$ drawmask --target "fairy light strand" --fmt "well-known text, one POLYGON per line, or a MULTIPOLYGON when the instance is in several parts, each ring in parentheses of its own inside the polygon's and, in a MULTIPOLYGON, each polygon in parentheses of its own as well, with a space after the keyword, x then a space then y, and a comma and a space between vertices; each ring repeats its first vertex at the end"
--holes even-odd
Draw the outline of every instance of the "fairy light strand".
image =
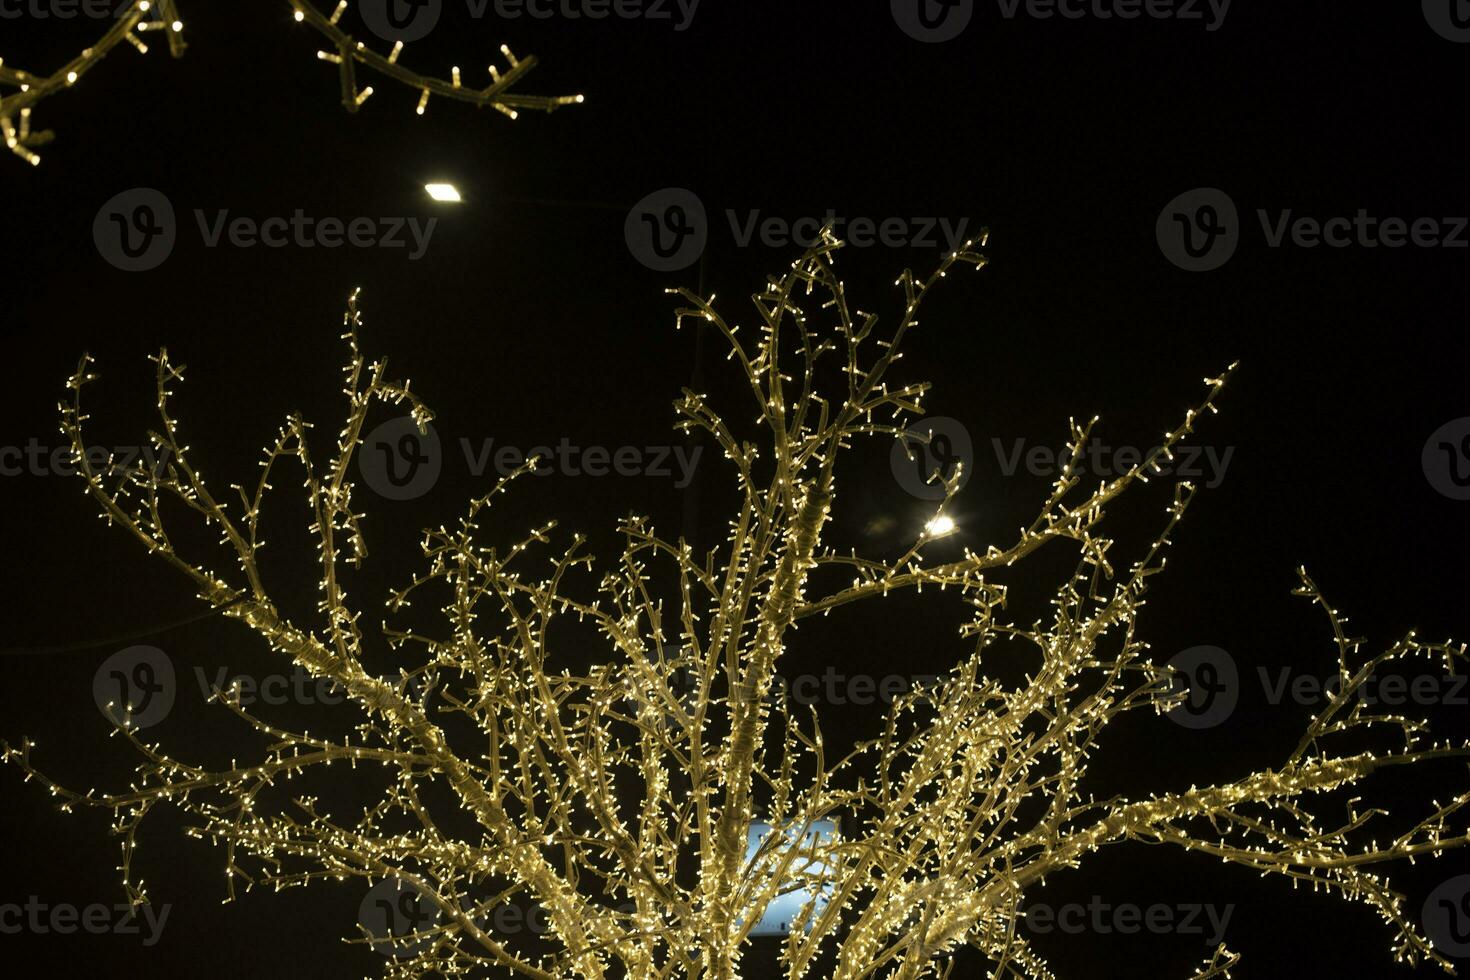
MULTIPOLYGON (((188 832, 223 849, 226 894, 347 879, 409 882, 435 913, 421 949, 391 963, 390 976, 459 975, 494 966, 527 977, 738 977, 750 930, 781 893, 807 890, 780 955, 784 976, 809 976, 824 949, 835 954, 835 979, 948 977, 958 947, 978 949, 999 975, 1052 980, 1043 956, 1017 929, 1028 893, 1104 848, 1134 842, 1170 845, 1370 907, 1388 924, 1396 959, 1445 964, 1390 886, 1383 865, 1464 847, 1470 791, 1439 786, 1417 814, 1389 815, 1360 801, 1363 783, 1384 767, 1455 765, 1470 746, 1433 739, 1421 719, 1370 709, 1362 689, 1380 666, 1424 659, 1454 670, 1466 647, 1408 637, 1371 656, 1303 569, 1296 590, 1326 616, 1342 683, 1278 766, 1221 783, 1130 798, 1098 797, 1089 771, 1110 725, 1126 712, 1171 710, 1184 692, 1138 634, 1138 616, 1196 491, 1187 481, 1171 484, 1157 535, 1124 548, 1101 530, 1112 503, 1152 482, 1145 463, 1089 488, 1079 466, 1097 420, 1069 423, 1069 458, 1033 521, 1014 537, 940 562, 926 556, 959 489, 959 473, 942 480, 944 497, 900 558, 865 557, 827 543, 840 457, 862 438, 895 439, 922 410, 928 385, 887 380, 931 288, 957 266, 983 267, 985 236, 946 256, 929 278, 898 277, 901 313, 889 328, 849 304, 831 231, 755 296, 756 330, 728 323, 710 298, 683 289, 675 323, 695 320, 721 335, 750 392, 762 439, 742 439, 699 391, 676 401, 679 427, 700 430, 721 449, 737 498, 727 539, 701 556, 636 515, 621 521, 622 552, 599 572, 582 534, 566 535, 551 521, 507 542, 484 526, 491 503, 536 467, 532 460, 421 539, 425 566, 386 601, 381 632, 396 665, 387 672, 346 585, 367 551, 351 476, 369 414, 383 403, 427 424, 433 412, 360 351, 358 294, 344 316, 346 418, 325 461, 310 448, 307 421, 290 415, 261 450, 259 474, 218 498, 197 470, 170 403, 184 372, 163 350, 154 360, 161 471, 136 463, 118 480, 89 468, 82 394, 95 375, 84 358, 61 406, 61 428, 101 514, 192 580, 202 600, 243 623, 284 660, 343 691, 357 718, 349 733, 294 731, 242 705, 238 686, 211 700, 264 738, 256 756, 214 769, 144 740, 124 715, 114 731, 142 756, 127 789, 67 790, 33 765, 34 742, 4 747, 4 757, 53 792, 63 807, 110 810, 130 900, 147 900, 134 868, 137 828, 157 803, 172 803, 193 818, 188 832), (867 740, 834 754, 815 708, 802 713, 777 695, 776 675, 804 620, 923 590, 968 609, 953 668, 936 684, 899 696, 867 740), (261 564, 261 507, 289 469, 298 475, 316 545, 319 609, 311 626, 293 624, 272 603, 261 564), (1075 570, 1051 586, 1051 618, 1023 626, 1003 616, 1011 590, 1036 586, 1025 559, 1044 548, 1075 550, 1075 570), (181 556, 166 525, 189 513, 216 532, 232 563, 211 568, 181 556), (532 945, 496 931, 485 912, 516 895, 545 909, 549 932, 532 945), (328 813, 312 791, 343 767, 378 794, 357 813, 328 813), (985 670, 993 656, 1028 665, 1023 680, 1003 683, 985 670), (426 631, 402 622, 417 604, 439 612, 443 625, 426 631), (591 667, 572 670, 571 649, 606 651, 591 667), (752 851, 747 840, 757 819, 774 828, 752 851), (817 821, 837 821, 838 834, 809 834, 817 821)), ((1227 386, 1227 369, 1161 443, 1168 453, 1190 440, 1227 386)), ((1226 979, 1241 957, 1220 945, 1191 976, 1226 979)))
MULTIPOLYGON (((582 95, 546 96, 522 94, 514 89, 537 64, 534 57, 517 58, 506 45, 500 48, 507 67, 504 71, 493 65, 489 68, 490 83, 478 88, 464 83, 456 66, 449 80, 418 73, 398 63, 404 44, 397 42, 386 57, 339 26, 348 4, 340 1, 331 15, 324 15, 308 0, 288 0, 295 20, 320 34, 328 46, 317 53, 319 58, 338 66, 342 106, 355 113, 375 91, 372 85, 360 86, 356 75, 359 67, 423 93, 417 110, 421 115, 430 94, 497 110, 513 119, 522 110, 550 112, 562 106, 584 102, 582 95)), ((116 47, 125 42, 141 53, 148 53, 151 34, 163 33, 173 58, 183 56, 186 46, 175 0, 133 0, 115 16, 105 35, 69 62, 48 75, 38 75, 6 64, 0 57, 0 90, 11 87, 14 91, 0 96, 0 136, 10 151, 32 165, 41 163, 37 148, 53 140, 53 131, 32 129, 32 112, 44 99, 74 87, 116 47)))

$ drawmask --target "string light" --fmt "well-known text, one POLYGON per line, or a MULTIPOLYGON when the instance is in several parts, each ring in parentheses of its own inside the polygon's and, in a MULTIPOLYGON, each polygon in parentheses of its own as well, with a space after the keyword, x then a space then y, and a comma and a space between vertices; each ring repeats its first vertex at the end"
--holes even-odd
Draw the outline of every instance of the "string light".
POLYGON ((950 517, 946 515, 937 515, 925 523, 925 532, 928 537, 935 538, 949 535, 957 530, 956 522, 950 517))
MULTIPOLYGON (((330 15, 321 14, 310 0, 288 0, 295 23, 308 25, 325 39, 329 48, 318 52, 318 59, 339 66, 342 106, 353 113, 374 93, 371 86, 359 87, 356 77, 357 67, 376 72, 422 94, 416 111, 422 115, 430 93, 480 106, 492 107, 513 119, 521 108, 549 112, 566 105, 583 103, 582 95, 542 96, 520 94, 515 87, 536 64, 534 58, 517 59, 505 45, 500 48, 510 69, 503 73, 491 66, 491 84, 479 89, 463 85, 458 66, 448 81, 409 70, 398 63, 404 44, 398 40, 385 58, 338 26, 349 4, 340 0, 330 15)), ((0 132, 9 150, 35 166, 41 160, 35 149, 55 138, 50 130, 32 131, 29 124, 31 110, 45 98, 74 86, 117 45, 126 42, 143 55, 150 50, 142 35, 163 31, 173 57, 181 57, 185 50, 182 20, 178 17, 175 0, 131 0, 113 17, 111 26, 99 40, 52 74, 40 76, 6 65, 0 57, 0 89, 9 86, 18 91, 0 96, 0 132)))
MULTIPOLYGON (((147 901, 132 868, 138 827, 154 805, 167 801, 193 817, 190 834, 223 847, 227 898, 259 884, 277 889, 346 878, 408 882, 435 914, 421 952, 405 952, 393 975, 463 975, 492 966, 535 978, 692 975, 734 980, 750 933, 781 895, 801 895, 781 955, 786 976, 809 976, 820 952, 834 951, 833 978, 948 976, 957 947, 972 946, 1012 977, 1051 978, 1047 964, 1017 931, 1025 896, 1053 875, 1123 841, 1167 844, 1371 906, 1395 932, 1395 958, 1449 964, 1418 930, 1381 867, 1470 844, 1462 822, 1470 793, 1447 791, 1424 812, 1377 832, 1388 813, 1359 803, 1360 784, 1381 769, 1465 758, 1470 746, 1431 739, 1421 719, 1369 710, 1362 687, 1381 665, 1426 657, 1454 669, 1466 647, 1407 638, 1369 657, 1303 569, 1297 591, 1325 613, 1335 643, 1341 684, 1281 764, 1225 782, 1130 798, 1096 798, 1087 786, 1099 739, 1124 712, 1175 708, 1183 690, 1138 636, 1138 612, 1196 490, 1182 481, 1167 496, 1160 530, 1125 563, 1101 527, 1113 502, 1147 482, 1144 463, 1089 490, 1077 476, 1096 421, 1069 424, 1069 459, 1033 522, 1009 539, 940 563, 924 558, 923 544, 956 528, 945 512, 960 487, 957 473, 917 542, 896 561, 844 552, 824 542, 837 497, 837 460, 861 438, 898 439, 921 412, 928 385, 886 379, 931 287, 958 265, 984 266, 983 237, 946 257, 929 277, 899 276, 904 313, 888 331, 851 305, 834 263, 840 243, 825 229, 819 244, 756 295, 757 330, 730 325, 709 298, 681 288, 677 324, 691 318, 719 333, 755 399, 762 444, 740 437, 699 391, 676 402, 681 429, 701 432, 721 448, 736 490, 727 539, 701 556, 634 514, 619 523, 623 551, 597 576, 581 534, 560 540, 555 521, 493 547, 482 524, 493 500, 535 468, 534 459, 471 502, 457 523, 424 532, 425 568, 388 597, 383 635, 395 666, 384 674, 343 578, 366 554, 351 476, 371 411, 383 402, 427 425, 433 412, 360 352, 358 294, 345 313, 347 415, 328 460, 314 455, 307 421, 291 415, 262 449, 258 478, 217 496, 198 471, 168 401, 184 373, 163 350, 154 359, 160 469, 134 463, 119 483, 90 468, 81 395, 95 375, 84 357, 61 407, 61 428, 103 516, 188 576, 203 600, 246 625, 281 658, 344 692, 358 723, 335 736, 290 730, 253 713, 236 685, 210 699, 264 737, 254 758, 211 769, 143 741, 124 704, 114 730, 142 755, 130 788, 113 792, 67 790, 32 765, 33 742, 4 747, 4 757, 73 808, 110 810, 130 901, 147 901), (803 621, 927 586, 968 607, 958 662, 939 682, 897 697, 871 739, 830 757, 816 710, 803 715, 777 695, 773 680, 803 621), (316 554, 319 614, 309 627, 289 621, 265 589, 258 521, 266 493, 287 467, 299 467, 316 554), (1054 585, 1054 620, 1019 625, 1003 616, 1020 564, 1044 547, 1076 550, 1076 570, 1054 585), (297 786, 317 785, 344 763, 381 793, 362 813, 333 814, 297 786), (546 911, 549 933, 523 950, 491 926, 485 913, 522 892, 546 911), (233 564, 208 568, 175 552, 168 524, 190 514, 218 533, 233 564), (417 600, 443 613, 438 629, 392 625, 417 600), (999 647, 1026 675, 1003 683, 984 670, 999 647), (573 670, 567 651, 601 647, 605 655, 573 670), (443 793, 463 812, 440 823, 443 793)), ((1166 454, 1186 443, 1228 383, 1227 369, 1161 443, 1166 454)), ((1194 980, 1227 976, 1240 957, 1220 945, 1195 972, 1194 980)))

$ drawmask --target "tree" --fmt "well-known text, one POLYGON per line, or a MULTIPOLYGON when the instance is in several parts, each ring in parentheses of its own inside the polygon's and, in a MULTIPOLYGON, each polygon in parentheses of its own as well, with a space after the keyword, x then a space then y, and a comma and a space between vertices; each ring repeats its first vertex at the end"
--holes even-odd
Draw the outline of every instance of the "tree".
MULTIPOLYGON (((760 327, 749 339, 705 297, 681 288, 677 324, 692 320, 722 335, 753 396, 761 440, 743 439, 701 392, 683 390, 678 425, 720 446, 738 498, 727 541, 701 554, 634 515, 621 522, 622 551, 598 579, 581 535, 563 539, 552 522, 507 545, 484 544, 486 514, 534 460, 472 502, 457 526, 424 532, 425 569, 389 598, 386 614, 401 619, 416 600, 438 603, 442 627, 383 626, 397 676, 367 669, 379 652, 346 588, 367 551, 350 468, 375 404, 403 405, 422 427, 433 415, 416 395, 360 353, 358 295, 346 307, 346 417, 325 466, 311 448, 309 423, 292 415, 265 449, 259 477, 222 498, 198 474, 169 404, 183 371, 163 351, 155 358, 161 468, 98 466, 87 459, 82 394, 95 375, 83 358, 60 416, 87 487, 107 518, 190 579, 203 602, 246 625, 283 658, 343 689, 361 718, 351 737, 314 735, 273 724, 226 690, 217 699, 262 737, 257 758, 212 771, 142 739, 119 704, 118 729, 143 756, 129 790, 69 791, 33 767, 29 742, 4 755, 61 797, 62 807, 112 811, 130 900, 147 901, 131 867, 138 825, 161 803, 188 813, 195 834, 224 848, 228 888, 299 886, 328 877, 394 883, 422 897, 435 913, 387 959, 389 976, 464 973, 494 966, 528 977, 737 977, 750 930, 780 894, 804 894, 781 955, 788 976, 806 975, 825 952, 837 978, 948 976, 958 946, 978 948, 999 978, 1052 976, 1018 928, 1023 899, 1045 876, 1076 867, 1100 847, 1159 842, 1325 890, 1376 910, 1393 929, 1396 958, 1450 966, 1408 917, 1378 863, 1435 855, 1470 839, 1451 826, 1470 797, 1461 791, 1383 836, 1391 815, 1358 804, 1359 788, 1374 772, 1470 755, 1470 745, 1434 743, 1419 720, 1374 711, 1358 693, 1383 664, 1421 656, 1457 662, 1465 647, 1408 637, 1370 657, 1303 570, 1298 591, 1325 612, 1336 644, 1339 686, 1279 766, 1224 783, 1134 799, 1095 799, 1087 790, 1090 756, 1111 723, 1130 710, 1173 711, 1190 693, 1175 670, 1154 661, 1136 629, 1144 598, 1196 490, 1174 482, 1159 532, 1124 558, 1101 528, 1113 503, 1154 476, 1215 406, 1231 372, 1207 380, 1205 394, 1150 458, 1088 490, 1078 465, 1096 422, 1070 424, 1070 458, 1033 521, 1013 542, 939 563, 924 556, 939 531, 927 530, 896 560, 845 553, 826 541, 840 459, 860 437, 910 440, 928 386, 887 380, 929 291, 956 267, 983 267, 983 237, 946 256, 926 279, 901 274, 902 315, 890 329, 853 307, 834 266, 840 243, 830 234, 753 297, 760 327), (830 759, 819 717, 772 695, 778 666, 806 620, 861 612, 891 592, 925 589, 967 608, 966 653, 940 682, 898 698, 873 737, 830 759), (320 565, 320 621, 291 623, 273 604, 260 558, 259 523, 268 489, 286 465, 300 466, 320 565), (1023 627, 1005 618, 1007 591, 1026 558, 1053 547, 1075 549, 1075 570, 1055 587, 1051 621, 1023 627), (343 820, 287 784, 314 785, 345 765, 377 789, 359 816, 343 820), (548 936, 523 944, 496 933, 488 913, 522 893, 547 912, 548 936), (174 528, 177 507, 219 536, 234 563, 220 570, 187 555, 174 528), (998 658, 1031 657, 1024 682, 1002 683, 989 667, 998 658), (604 651, 586 671, 569 671, 567 650, 594 641, 604 651), (770 830, 748 847, 753 826, 770 830)), ((1238 957, 1221 945, 1193 977, 1226 976, 1238 957)), ((959 470, 942 478, 941 518, 961 486, 959 470)))
MULTIPOLYGON (((398 63, 405 44, 399 40, 385 57, 338 26, 349 4, 340 0, 331 15, 323 15, 310 0, 288 0, 296 22, 307 25, 325 40, 330 49, 317 51, 319 59, 338 65, 343 107, 354 113, 373 93, 373 86, 360 87, 356 75, 358 66, 420 91, 417 112, 423 114, 431 95, 491 107, 514 119, 521 108, 550 112, 564 105, 583 102, 581 95, 551 97, 519 94, 512 89, 537 64, 534 58, 517 59, 506 45, 500 48, 507 65, 505 72, 491 65, 491 84, 479 89, 464 86, 457 66, 448 80, 415 72, 398 63)), ((186 47, 175 0, 131 0, 113 16, 112 24, 100 39, 60 68, 43 77, 5 64, 0 57, 0 85, 11 85, 19 91, 0 98, 0 134, 11 151, 33 165, 41 163, 35 148, 49 142, 55 134, 48 130, 32 130, 31 118, 34 107, 46 98, 72 87, 118 45, 126 42, 142 53, 149 51, 144 39, 151 31, 166 35, 172 57, 181 57, 186 47)))

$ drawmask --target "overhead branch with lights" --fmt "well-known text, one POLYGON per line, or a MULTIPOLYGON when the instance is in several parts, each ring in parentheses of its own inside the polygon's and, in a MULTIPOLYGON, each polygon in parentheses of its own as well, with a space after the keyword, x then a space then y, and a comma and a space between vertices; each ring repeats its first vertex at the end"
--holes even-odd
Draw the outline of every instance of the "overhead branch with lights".
POLYGON ((119 44, 126 42, 143 54, 149 50, 144 39, 149 32, 161 31, 166 35, 172 56, 181 57, 185 46, 174 0, 137 0, 118 16, 102 38, 56 71, 43 77, 6 65, 0 56, 0 85, 13 86, 19 91, 0 97, 0 133, 11 151, 33 165, 41 162, 35 148, 50 141, 54 135, 50 130, 36 131, 31 128, 32 109, 44 99, 73 86, 119 44))
MULTIPOLYGON (((422 116, 432 96, 491 107, 514 119, 520 110, 552 111, 562 106, 583 102, 583 95, 547 96, 521 94, 512 90, 537 63, 534 57, 517 58, 506 45, 500 48, 506 66, 489 66, 490 83, 483 87, 466 86, 456 65, 447 79, 417 73, 398 62, 405 47, 400 40, 384 55, 346 31, 340 23, 349 6, 347 0, 340 0, 331 15, 324 14, 308 0, 288 0, 296 21, 312 28, 328 42, 329 48, 318 51, 318 58, 338 65, 343 105, 353 113, 375 92, 371 85, 360 86, 356 74, 360 67, 420 92, 416 111, 422 116)), ((32 111, 43 99, 70 88, 120 44, 127 43, 143 54, 148 51, 147 36, 151 31, 165 34, 173 57, 182 56, 186 46, 175 0, 135 0, 115 17, 104 36, 59 69, 45 76, 8 66, 0 56, 0 88, 11 87, 17 90, 0 96, 0 132, 9 150, 34 165, 41 161, 36 149, 54 138, 53 131, 32 129, 32 111)))

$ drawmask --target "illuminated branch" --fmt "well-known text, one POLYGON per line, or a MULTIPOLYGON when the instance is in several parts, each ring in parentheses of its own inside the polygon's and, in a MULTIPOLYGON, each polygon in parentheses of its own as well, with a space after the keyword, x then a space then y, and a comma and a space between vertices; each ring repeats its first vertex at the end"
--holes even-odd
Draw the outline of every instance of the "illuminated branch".
POLYGON ((40 158, 33 149, 50 141, 54 135, 50 130, 32 131, 31 116, 34 106, 45 98, 74 85, 115 47, 125 41, 144 54, 149 49, 143 38, 149 32, 162 31, 167 38, 171 54, 175 57, 181 56, 185 48, 174 0, 136 0, 117 16, 113 24, 100 40, 51 75, 40 77, 19 69, 6 67, 0 58, 0 85, 15 86, 20 91, 0 98, 0 130, 10 150, 33 165, 39 164, 40 158))
MULTIPOLYGON (((1081 463, 1096 421, 1069 425, 1069 459, 1031 522, 1010 538, 941 563, 925 556, 934 536, 923 530, 897 559, 840 551, 827 542, 831 513, 842 504, 836 461, 861 438, 894 439, 921 410, 927 386, 886 380, 929 290, 956 267, 984 265, 983 238, 945 257, 930 277, 899 276, 901 311, 891 329, 852 307, 834 265, 839 242, 824 239, 753 298, 759 325, 750 333, 726 321, 711 299, 684 290, 677 321, 700 320, 723 338, 749 392, 760 439, 741 440, 701 392, 684 391, 677 425, 706 433, 723 451, 735 492, 728 539, 701 556, 634 515, 621 521, 622 551, 597 575, 583 536, 561 537, 554 522, 492 545, 482 527, 493 501, 536 465, 531 462, 471 502, 458 524, 424 532, 424 567, 386 602, 386 618, 426 602, 443 615, 435 630, 383 624, 382 644, 368 638, 347 588, 367 551, 350 475, 369 415, 384 402, 427 424, 430 410, 359 351, 357 295, 347 304, 346 418, 323 463, 307 422, 291 415, 262 450, 259 475, 217 498, 198 472, 170 405, 184 369, 158 354, 156 466, 100 467, 88 456, 81 394, 94 377, 84 358, 61 408, 61 428, 102 515, 189 578, 203 601, 249 628, 280 657, 344 692, 356 721, 350 735, 308 735, 252 713, 232 688, 213 699, 259 736, 254 756, 214 769, 141 740, 120 704, 117 730, 142 757, 128 788, 114 792, 66 790, 34 767, 31 742, 4 749, 6 758, 49 787, 65 808, 96 807, 112 812, 129 898, 145 899, 133 870, 135 830, 157 804, 172 804, 190 817, 190 833, 223 848, 228 887, 299 887, 327 878, 405 882, 438 914, 387 970, 389 976, 459 975, 491 966, 527 977, 736 978, 754 926, 780 895, 805 891, 780 957, 786 977, 809 976, 825 952, 838 979, 950 977, 961 946, 979 951, 997 979, 1053 980, 1041 952, 1019 932, 1025 900, 1049 875, 1065 874, 1105 847, 1160 843, 1368 906, 1390 926, 1398 959, 1449 966, 1405 912, 1382 867, 1469 844, 1470 792, 1459 782, 1406 816, 1360 803, 1375 773, 1410 766, 1426 780, 1470 756, 1470 745, 1431 740, 1421 719, 1373 710, 1363 693, 1378 668, 1424 658, 1454 670, 1466 648, 1408 637, 1369 657, 1303 570, 1297 592, 1324 610, 1335 641, 1339 686, 1279 766, 1211 785, 1131 798, 1097 796, 1089 768, 1099 743, 1124 712, 1172 710, 1187 693, 1138 636, 1138 614, 1196 491, 1187 481, 1169 486, 1159 531, 1121 555, 1102 529, 1114 502, 1148 482, 1215 408, 1231 372, 1206 380, 1202 398, 1162 440, 1163 451, 1115 478, 1084 487, 1081 463), (831 756, 817 711, 803 717, 778 695, 779 667, 811 616, 855 615, 889 593, 925 588, 969 609, 952 668, 938 683, 899 697, 867 740, 831 756), (273 481, 298 469, 317 549, 319 605, 309 624, 290 622, 272 602, 261 561, 260 515, 273 481), (1010 590, 1037 584, 1027 558, 1043 549, 1075 551, 1073 571, 1047 584, 1051 617, 1025 626, 1004 618, 1010 590), (486 913, 516 895, 545 909, 550 931, 534 949, 493 930, 486 913), (349 766, 362 811, 333 815, 307 791, 349 766), (217 534, 223 558, 184 553, 168 527, 187 516, 217 534), (997 658, 1014 669, 1004 683, 986 670, 997 658), (757 821, 772 830, 750 847, 757 821)), ((1191 977, 1226 979, 1239 958, 1221 945, 1191 977)), ((941 514, 959 491, 960 471, 945 478, 941 514)))
POLYGON ((550 112, 562 106, 583 102, 582 95, 550 97, 518 95, 511 93, 510 88, 536 65, 534 57, 518 59, 502 44, 501 51, 509 67, 504 73, 496 66, 490 65, 491 84, 481 90, 462 86, 459 67, 454 67, 449 81, 423 76, 399 66, 398 59, 404 46, 398 41, 387 56, 380 55, 336 26, 349 4, 341 0, 330 17, 323 16, 306 0, 288 0, 294 9, 296 22, 304 22, 324 35, 334 50, 317 52, 320 59, 339 65, 343 106, 353 112, 374 93, 371 86, 359 88, 355 75, 355 65, 359 64, 421 92, 416 111, 423 115, 431 94, 481 106, 491 106, 514 119, 521 108, 550 112))
MULTIPOLYGON (((583 102, 583 96, 540 96, 520 94, 512 90, 536 64, 534 57, 516 58, 506 45, 500 49, 508 67, 489 66, 490 84, 480 89, 464 86, 457 66, 448 80, 419 74, 398 63, 404 45, 399 41, 385 57, 343 30, 338 24, 348 7, 347 0, 340 0, 331 16, 321 14, 309 0, 289 0, 296 22, 306 24, 323 36, 331 48, 317 52, 320 59, 338 64, 343 105, 353 113, 374 93, 372 86, 358 87, 355 66, 362 66, 420 93, 416 111, 422 115, 431 95, 494 108, 514 119, 520 109, 550 112, 562 106, 583 102)), ((179 58, 186 47, 174 0, 133 0, 98 42, 57 71, 44 77, 0 64, 0 86, 10 86, 19 90, 0 98, 0 132, 10 150, 33 165, 41 162, 35 148, 53 139, 53 132, 32 130, 31 112, 40 101, 74 85, 116 46, 126 41, 142 53, 148 50, 145 38, 148 32, 161 31, 166 34, 172 55, 179 58)))

